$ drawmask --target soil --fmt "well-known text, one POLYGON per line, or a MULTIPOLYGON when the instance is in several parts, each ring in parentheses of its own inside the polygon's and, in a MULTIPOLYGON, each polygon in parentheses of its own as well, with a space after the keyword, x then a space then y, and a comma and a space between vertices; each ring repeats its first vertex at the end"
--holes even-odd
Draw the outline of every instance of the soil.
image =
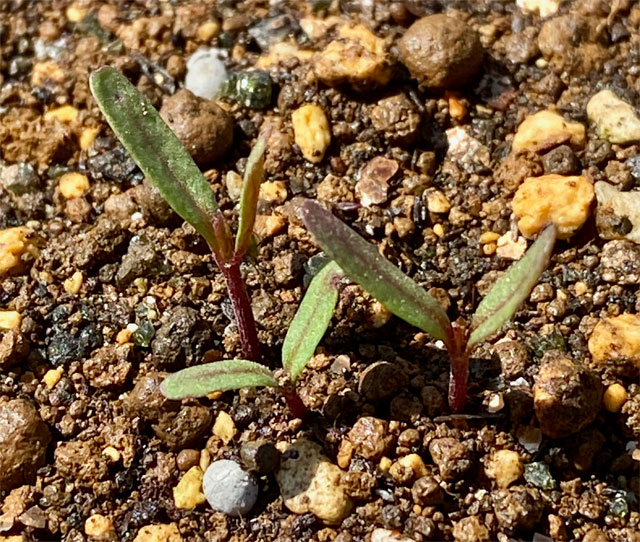
MULTIPOLYGON (((335 35, 335 17, 364 25, 386 41, 389 65, 365 86, 343 75, 334 87, 312 75, 315 56, 290 56, 270 65, 271 97, 265 104, 229 97, 218 101, 234 122, 231 150, 201 159, 215 166, 205 172, 228 219, 237 218, 228 172, 242 173, 251 146, 260 132, 270 128, 265 181, 282 181, 276 194, 259 201, 263 240, 244 266, 266 364, 277 369, 283 338, 310 278, 318 250, 295 213, 304 198, 318 198, 439 299, 451 318, 469 318, 489 286, 513 261, 486 247, 482 234, 517 232, 510 202, 523 178, 547 173, 578 174, 634 189, 640 185, 638 144, 611 145, 589 126, 582 149, 563 144, 543 152, 509 153, 517 126, 533 112, 554 106, 564 117, 587 125, 586 103, 595 92, 608 87, 629 104, 639 105, 640 7, 633 1, 570 0, 547 20, 506 0, 307 1, 127 2, 5 0, 0 5, 0 229, 27 226, 32 250, 0 280, 0 308, 21 314, 19 329, 0 330, 0 464, 1 540, 135 540, 155 540, 142 527, 175 523, 179 535, 156 540, 223 541, 524 541, 573 540, 623 542, 640 540, 640 453, 640 387, 636 373, 622 374, 591 361, 587 342, 599 318, 640 311, 637 264, 618 252, 603 275, 602 248, 593 213, 578 234, 557 244, 552 261, 527 303, 497 336, 474 352, 466 414, 452 416, 447 409, 448 359, 438 343, 393 317, 354 284, 344 288, 330 328, 297 387, 311 414, 302 421, 291 416, 282 397, 272 389, 244 390, 181 403, 163 399, 157 387, 164 373, 241 354, 224 283, 202 239, 168 209, 121 147, 99 112, 87 86, 90 71, 104 65, 115 65, 158 106, 184 85, 186 61, 201 46, 222 48, 229 73, 252 69, 267 48, 286 40, 305 50, 322 51, 335 35), (233 459, 252 470, 245 447, 303 439, 312 439, 344 474, 342 483, 354 506, 339 524, 326 525, 312 513, 294 514, 286 508, 272 468, 257 471, 259 501, 245 517, 230 517, 202 504, 190 510, 175 507, 173 490, 186 470, 219 459, 233 459), (441 78, 431 64, 421 83, 435 77, 437 86, 420 85, 400 61, 399 40, 416 19, 445 11, 479 35, 464 42, 474 66, 455 65, 455 77, 441 78), (575 399, 555 438, 540 434, 532 398, 540 364, 567 357, 583 365, 571 386, 598 379, 587 391, 598 403, 601 391, 618 382, 628 399, 616 413, 575 399), (303 103, 319 104, 328 118, 332 140, 321 161, 306 161, 294 140, 290 114, 303 103), (58 186, 68 171, 86 175, 90 188, 68 200, 58 186), (446 130, 461 127, 476 146, 448 150, 446 130), (235 429, 229 441, 211 432, 220 411, 230 414, 235 429), (518 452, 513 480, 495 462, 500 449, 518 452), (50 118, 46 114, 67 104, 75 118, 50 118)), ((630 255, 639 251, 634 243, 614 240, 630 255)), ((543 424, 556 436, 547 410, 543 424)))

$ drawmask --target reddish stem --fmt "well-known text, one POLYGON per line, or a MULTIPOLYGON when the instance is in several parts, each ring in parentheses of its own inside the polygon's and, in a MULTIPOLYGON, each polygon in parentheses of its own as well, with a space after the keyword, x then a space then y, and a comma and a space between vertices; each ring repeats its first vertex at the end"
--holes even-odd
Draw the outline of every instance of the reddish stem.
POLYGON ((243 355, 246 359, 253 361, 259 361, 261 356, 255 321, 252 310, 250 301, 240 269, 240 261, 235 259, 230 262, 225 263, 219 262, 219 266, 225 279, 230 298, 232 303, 242 347, 243 355))
POLYGON ((452 330, 452 338, 449 346, 450 364, 451 362, 448 401, 450 408, 453 413, 458 413, 463 410, 466 402, 467 394, 467 385, 469 373, 469 353, 467 347, 467 334, 465 322, 460 320, 453 323, 452 330))
POLYGON ((307 415, 308 410, 295 390, 292 388, 285 386, 281 390, 286 402, 289 409, 293 416, 297 418, 303 418, 307 415))

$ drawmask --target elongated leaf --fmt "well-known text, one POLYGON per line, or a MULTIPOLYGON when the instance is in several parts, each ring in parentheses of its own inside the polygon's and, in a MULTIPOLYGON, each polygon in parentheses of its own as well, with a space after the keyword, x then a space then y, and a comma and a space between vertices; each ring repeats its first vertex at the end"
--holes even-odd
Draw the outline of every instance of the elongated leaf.
POLYGON ((212 218, 218 206, 210 186, 189 154, 146 97, 141 93, 117 70, 111 67, 104 67, 90 74, 90 86, 94 97, 112 129, 137 164, 175 211, 195 228, 207 241, 215 252, 217 245, 216 235, 212 225, 212 218))
POLYGON ((308 201, 301 206, 301 217, 305 224, 323 250, 343 269, 346 274, 386 306, 392 313, 436 338, 444 341, 449 345, 451 338, 451 324, 445 312, 436 300, 419 285, 379 254, 377 248, 315 202, 308 201))
POLYGON ((224 391, 247 387, 268 386, 276 386, 277 382, 268 368, 261 364, 245 360, 225 360, 187 368, 171 375, 162 382, 160 387, 163 394, 170 399, 181 399, 189 397, 199 397, 204 396, 214 391, 224 391))
POLYGON ((236 256, 241 256, 245 254, 250 245, 256 216, 259 191, 264 175, 264 159, 265 141, 260 138, 249 155, 245 170, 243 185, 243 189, 240 202, 240 210, 238 230, 236 235, 235 250, 236 256))
POLYGON ((314 353, 317 346, 324 335, 333 315, 338 299, 337 281, 344 275, 336 262, 331 261, 324 266, 312 280, 306 293, 287 332, 282 349, 282 365, 294 383, 314 353))
POLYGON ((469 348, 480 342, 499 329, 510 319, 527 297, 537 282, 540 275, 548 265, 556 239, 556 229, 555 225, 549 225, 542 233, 521 259, 510 267, 504 275, 498 279, 489 292, 479 305, 473 317, 470 337, 468 343, 469 348))

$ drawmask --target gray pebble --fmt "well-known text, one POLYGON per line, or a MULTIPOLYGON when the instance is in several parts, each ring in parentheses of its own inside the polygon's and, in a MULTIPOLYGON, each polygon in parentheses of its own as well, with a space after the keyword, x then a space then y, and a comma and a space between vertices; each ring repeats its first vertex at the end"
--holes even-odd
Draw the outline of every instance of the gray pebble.
POLYGON ((258 494, 258 485, 254 477, 243 470, 236 462, 229 460, 220 460, 212 463, 205 472, 203 480, 203 488, 206 499, 214 510, 225 513, 231 516, 238 516, 247 513, 255 504, 258 494))

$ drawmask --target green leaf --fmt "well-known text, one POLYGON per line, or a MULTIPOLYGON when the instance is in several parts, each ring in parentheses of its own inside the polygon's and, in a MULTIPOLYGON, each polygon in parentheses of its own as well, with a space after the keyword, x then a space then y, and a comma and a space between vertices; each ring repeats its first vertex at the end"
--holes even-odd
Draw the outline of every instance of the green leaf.
POLYGON ((317 346, 324 335, 333 315, 338 299, 337 283, 343 276, 342 270, 335 262, 331 261, 320 270, 312 280, 292 321, 287 332, 282 349, 282 365, 294 383, 314 353, 317 346))
POLYGON ((521 259, 510 267, 504 275, 499 278, 477 308, 472 320, 471 333, 468 343, 469 348, 477 344, 501 328, 514 314, 520 306, 526 299, 537 282, 539 277, 548 265, 556 239, 556 227, 552 224, 547 227, 521 259))
POLYGON ((218 242, 212 223, 212 217, 219 207, 209 184, 189 154, 146 97, 140 92, 116 69, 111 67, 104 67, 90 74, 90 86, 94 97, 112 129, 137 164, 175 211, 204 237, 214 251, 217 251, 218 242))
POLYGON ((205 364, 184 369, 167 377, 159 386, 164 396, 170 399, 183 399, 189 397, 198 397, 205 396, 214 391, 224 391, 247 387, 268 386, 276 386, 277 382, 269 369, 261 364, 245 360, 227 360, 205 364))
POLYGON ((250 247, 257 209, 257 205, 260 186, 264 177, 264 159, 265 141, 260 138, 249 155, 245 170, 240 206, 239 224, 236 236, 235 249, 236 256, 243 256, 250 247))
POLYGON ((377 247, 368 242, 325 209, 315 202, 307 201, 301 207, 301 218, 320 246, 332 259, 336 261, 346 274, 386 306, 392 313, 436 338, 444 341, 449 345, 451 338, 451 324, 445 312, 436 300, 419 285, 379 254, 377 247))

